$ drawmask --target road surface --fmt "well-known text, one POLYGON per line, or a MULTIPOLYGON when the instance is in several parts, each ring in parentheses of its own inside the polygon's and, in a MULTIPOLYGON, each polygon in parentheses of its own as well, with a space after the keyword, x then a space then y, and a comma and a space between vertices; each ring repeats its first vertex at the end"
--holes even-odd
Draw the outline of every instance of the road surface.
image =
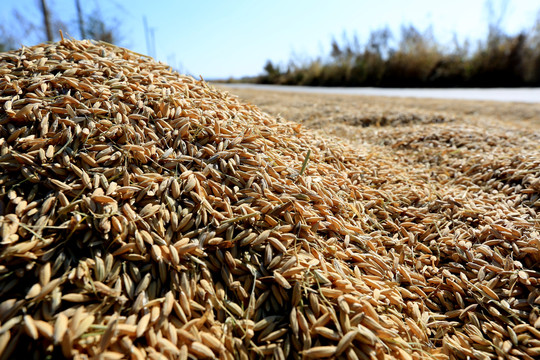
POLYGON ((360 88, 326 87, 290 86, 272 85, 248 84, 226 84, 227 87, 234 89, 251 89, 290 92, 332 94, 364 95, 377 96, 426 98, 443 99, 478 100, 513 102, 540 103, 540 88, 459 88, 437 89, 419 88, 415 89, 407 88, 402 89, 396 88, 376 88, 364 87, 360 88))

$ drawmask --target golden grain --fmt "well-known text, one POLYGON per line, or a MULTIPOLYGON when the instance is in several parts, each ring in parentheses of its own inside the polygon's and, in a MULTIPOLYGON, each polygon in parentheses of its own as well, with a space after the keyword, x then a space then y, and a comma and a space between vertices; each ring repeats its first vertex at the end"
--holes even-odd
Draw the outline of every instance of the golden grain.
POLYGON ((54 324, 54 327, 53 340, 55 344, 59 344, 62 340, 67 330, 68 326, 68 322, 69 320, 67 316, 63 313, 59 313, 56 320, 54 324))
MULTIPOLYGON (((346 357, 350 359, 389 358, 406 359, 503 356, 534 357, 539 355, 538 268, 540 243, 537 218, 540 162, 533 156, 497 157, 482 132, 470 126, 452 130, 444 128, 380 129, 381 141, 370 153, 272 117, 203 82, 173 72, 165 65, 110 44, 63 39, 60 43, 39 45, 1 54, 0 104, 3 114, 0 126, 0 356, 28 350, 35 357, 49 357, 55 344, 66 357, 117 359, 131 354, 135 358, 307 358, 346 357), (406 165, 409 157, 431 164, 428 169, 406 165), (492 156, 492 163, 480 156, 476 147, 492 156), (34 339, 29 350, 23 337, 34 339)), ((490 130, 489 135, 511 147, 513 140, 490 130)))

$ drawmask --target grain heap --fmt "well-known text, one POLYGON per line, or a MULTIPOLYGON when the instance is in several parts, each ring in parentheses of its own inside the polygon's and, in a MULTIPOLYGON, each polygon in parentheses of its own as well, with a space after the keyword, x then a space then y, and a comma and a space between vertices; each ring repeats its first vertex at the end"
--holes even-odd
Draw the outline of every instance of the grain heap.
POLYGON ((104 359, 135 358, 301 358, 341 357, 351 359, 474 357, 486 359, 504 355, 528 359, 540 355, 539 287, 540 246, 536 214, 540 184, 539 163, 528 162, 517 179, 525 194, 516 205, 479 196, 472 209, 450 195, 441 196, 400 172, 391 159, 378 163, 360 157, 356 150, 273 118, 202 82, 171 72, 168 67, 137 54, 102 43, 64 40, 55 44, 40 45, 0 55, 0 132, 0 224, 0 353, 3 358, 27 353, 28 343, 35 358, 66 356, 84 359, 99 355, 104 359))

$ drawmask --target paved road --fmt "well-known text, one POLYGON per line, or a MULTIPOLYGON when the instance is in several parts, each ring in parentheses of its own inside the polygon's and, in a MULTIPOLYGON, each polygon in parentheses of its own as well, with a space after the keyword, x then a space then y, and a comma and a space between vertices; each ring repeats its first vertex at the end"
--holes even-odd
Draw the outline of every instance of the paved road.
POLYGON ((267 90, 289 92, 323 93, 332 94, 368 95, 375 96, 408 97, 447 99, 480 100, 511 102, 517 102, 540 103, 540 88, 491 88, 487 89, 473 88, 428 89, 427 88, 413 89, 385 88, 376 88, 364 87, 362 88, 322 87, 291 86, 271 85, 245 84, 222 84, 228 87, 233 88, 267 90))

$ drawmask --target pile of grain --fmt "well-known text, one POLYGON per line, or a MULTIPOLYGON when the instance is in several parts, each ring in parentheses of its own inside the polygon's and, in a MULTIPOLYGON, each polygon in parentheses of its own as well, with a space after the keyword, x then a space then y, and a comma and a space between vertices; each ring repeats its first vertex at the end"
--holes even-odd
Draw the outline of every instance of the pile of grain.
MULTIPOLYGON (((538 234, 540 230, 538 211, 540 204, 540 134, 538 126, 540 111, 539 105, 460 102, 335 96, 290 93, 285 95, 269 92, 238 91, 242 97, 259 104, 265 111, 299 121, 308 127, 343 137, 359 148, 358 152, 370 166, 370 170, 363 173, 362 180, 384 192, 388 198, 424 199, 409 208, 415 217, 402 211, 390 220, 398 226, 408 221, 428 227, 418 233, 422 242, 430 247, 436 257, 439 270, 433 273, 436 277, 445 268, 457 275, 467 268, 467 280, 475 283, 475 270, 484 267, 480 276, 494 282, 489 285, 498 295, 501 304, 506 308, 518 309, 522 321, 516 321, 514 315, 506 326, 531 324, 530 334, 514 336, 512 332, 494 331, 490 322, 498 317, 496 308, 475 307, 482 326, 473 323, 476 328, 466 324, 472 320, 459 318, 445 328, 443 342, 451 342, 453 333, 458 336, 459 344, 482 352, 463 351, 460 347, 447 349, 445 353, 458 357, 487 358, 504 353, 509 358, 533 358, 538 352, 538 337, 540 305, 538 286, 538 234), (404 113, 423 114, 429 118, 423 107, 430 108, 444 121, 428 124, 420 119, 412 123, 389 126, 363 126, 332 122, 345 116, 362 116, 367 113, 376 118, 382 118, 398 109, 404 113), (447 243, 450 247, 441 255, 433 241, 446 240, 441 234, 443 227, 445 236, 454 237, 470 247, 466 257, 457 257, 454 241, 447 243), (517 291, 509 291, 519 278, 534 277, 530 285, 517 291), (497 233, 498 225, 506 229, 516 228, 516 239, 497 233), (482 243, 496 251, 495 255, 482 255, 482 243), (498 341, 483 342, 482 338, 472 337, 480 332, 485 339, 498 341), (530 348, 527 352, 518 346, 523 344, 530 348), (506 276, 498 277, 493 271, 503 274, 507 270, 506 276), (478 240, 479 229, 484 233, 478 240), (334 110, 337 115, 328 116, 334 110), (507 258, 502 262, 501 254, 507 258)), ((456 303, 461 295, 449 295, 449 301, 442 303, 435 299, 436 309, 450 317, 464 306, 456 303)), ((470 293, 466 291, 468 304, 476 304, 470 293)), ((424 301, 431 309, 434 303, 424 301)), ((438 294, 438 288, 432 295, 438 294)))
MULTIPOLYGON (((520 194, 511 201, 474 188, 475 197, 437 192, 427 177, 407 171, 393 159, 361 157, 360 151, 302 129, 299 125, 279 121, 200 81, 171 72, 166 66, 129 51, 101 43, 67 41, 21 49, 0 55, 0 132, 0 222, 0 353, 4 359, 29 353, 37 358, 66 356, 82 359, 100 355, 103 359, 136 358, 316 358, 492 358, 498 356, 532 359, 540 354, 539 284, 540 239, 537 215, 540 178, 538 161, 533 159, 518 168, 515 163, 502 163, 498 173, 512 190, 520 194)), ((411 146, 413 139, 398 146, 411 146)))

